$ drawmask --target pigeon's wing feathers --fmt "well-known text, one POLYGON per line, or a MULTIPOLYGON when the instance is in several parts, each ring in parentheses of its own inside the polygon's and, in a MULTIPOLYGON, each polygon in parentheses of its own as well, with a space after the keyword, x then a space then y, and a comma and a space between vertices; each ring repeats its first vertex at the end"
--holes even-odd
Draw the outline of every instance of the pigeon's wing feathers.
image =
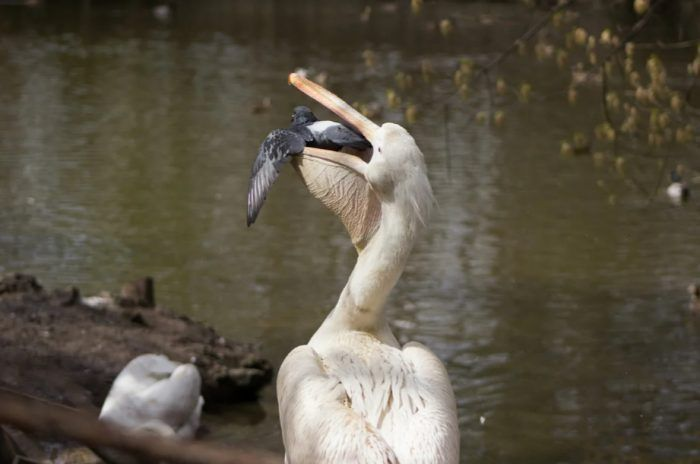
POLYGON ((314 133, 306 126, 298 126, 296 127, 292 127, 290 130, 294 132, 304 139, 305 143, 310 143, 314 142, 315 138, 314 133))
POLYGON ((342 147, 349 147, 358 150, 364 150, 370 148, 372 145, 367 139, 353 130, 341 124, 335 124, 335 125, 328 127, 324 134, 328 140, 342 147))
POLYGON ((267 193, 278 176, 281 165, 288 161, 290 156, 301 153, 305 146, 305 139, 295 132, 284 129, 276 129, 269 133, 261 145, 252 169, 247 200, 247 225, 250 226, 255 220, 266 198, 267 193))

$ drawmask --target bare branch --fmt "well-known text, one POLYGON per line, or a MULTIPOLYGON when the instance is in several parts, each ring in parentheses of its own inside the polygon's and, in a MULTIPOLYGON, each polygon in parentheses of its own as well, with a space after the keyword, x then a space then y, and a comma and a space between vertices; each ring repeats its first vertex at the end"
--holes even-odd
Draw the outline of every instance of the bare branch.
POLYGON ((130 433, 99 421, 88 413, 20 394, 6 389, 0 389, 0 423, 11 425, 25 431, 48 437, 59 437, 76 440, 92 448, 112 448, 122 450, 147 459, 151 462, 165 461, 182 464, 247 464, 256 463, 263 464, 282 463, 281 457, 268 452, 238 448, 227 448, 199 442, 178 441, 150 435, 130 433))
POLYGON ((693 92, 698 81, 698 75, 694 75, 688 88, 685 93, 685 100, 688 105, 690 105, 691 100, 693 92))
POLYGON ((570 6, 574 3, 573 0, 563 0, 548 11, 548 13, 535 23, 505 50, 487 64, 480 68, 480 73, 487 73, 501 62, 518 48, 519 44, 527 41, 548 24, 553 16, 558 12, 570 6))
POLYGON ((657 195, 661 187, 663 181, 664 175, 668 168, 668 157, 667 155, 663 157, 663 162, 659 165, 656 182, 654 187, 652 191, 649 195, 647 200, 648 204, 652 203, 657 195))
POLYGON ((601 90, 602 104, 604 116, 608 124, 612 127, 616 128, 612 120, 608 106, 607 100, 608 88, 608 78, 605 66, 600 66, 601 82, 602 83, 601 90))
POLYGON ((675 42, 661 42, 659 41, 651 43, 635 42, 635 49, 646 50, 674 50, 678 49, 691 48, 696 46, 700 44, 700 39, 690 39, 690 40, 675 42))
POLYGON ((625 47, 626 43, 630 42, 635 37, 641 32, 648 23, 658 8, 668 0, 658 0, 652 4, 646 12, 632 27, 623 37, 618 45, 611 50, 601 62, 601 66, 608 61, 625 47))

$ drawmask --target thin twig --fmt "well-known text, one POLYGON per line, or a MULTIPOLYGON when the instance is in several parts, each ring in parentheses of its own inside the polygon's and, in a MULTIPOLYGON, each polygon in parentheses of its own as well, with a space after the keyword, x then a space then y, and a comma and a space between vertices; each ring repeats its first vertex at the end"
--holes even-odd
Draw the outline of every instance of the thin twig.
POLYGON ((656 183, 654 188, 652 192, 648 198, 648 204, 652 203, 657 195, 663 179, 663 175, 665 171, 666 173, 668 162, 668 155, 663 157, 663 161, 660 166, 658 175, 656 183))
POLYGON ((281 464, 282 458, 264 451, 236 448, 227 448, 199 442, 178 441, 155 436, 127 432, 99 421, 88 413, 34 398, 2 388, 0 392, 0 423, 11 425, 21 430, 49 437, 60 437, 78 441, 92 448, 114 448, 145 458, 152 462, 164 461, 182 464, 281 464))
MULTIPOLYGON (((489 72, 496 66, 516 50, 520 43, 526 42, 549 23, 554 15, 558 12, 573 5, 576 0, 561 0, 558 4, 552 8, 542 17, 538 21, 532 25, 521 35, 517 39, 513 41, 509 47, 485 65, 478 67, 476 75, 474 77, 474 82, 481 77, 486 77, 489 81, 489 72)), ((446 101, 454 96, 455 92, 451 92, 443 96, 446 101)), ((489 94, 489 99, 492 100, 492 94, 489 94)))
POLYGON ((484 75, 484 76, 486 80, 486 86, 488 98, 488 111, 489 119, 493 113, 494 101, 492 83, 490 75, 487 71, 484 75))
POLYGON ((693 91, 698 81, 698 74, 694 75, 688 88, 685 93, 685 102, 689 104, 691 100, 693 91))
POLYGON ((655 12, 662 4, 666 3, 667 0, 658 0, 652 4, 641 19, 636 22, 620 41, 620 43, 609 52, 601 62, 601 66, 602 66, 625 47, 625 45, 641 32, 648 23, 655 12))
POLYGON ((607 122, 611 127, 615 128, 614 124, 611 117, 607 102, 608 86, 608 81, 607 74, 605 66, 601 66, 600 69, 602 89, 601 90, 601 96, 603 111, 604 116, 607 122))
POLYGON ((561 10, 570 6, 573 4, 573 0, 563 0, 548 11, 548 13, 535 23, 506 49, 488 63, 479 69, 479 73, 488 73, 491 69, 497 65, 516 50, 520 44, 527 41, 535 35, 540 30, 546 26, 554 15, 561 10))
POLYGON ((642 50, 670 50, 690 48, 700 44, 700 39, 693 39, 689 40, 676 42, 661 42, 659 41, 651 43, 635 42, 635 48, 642 50))
MULTIPOLYGON (((630 182, 643 196, 645 196, 650 195, 648 191, 640 181, 631 173, 624 175, 624 178, 630 182)), ((638 173, 638 168, 637 171, 638 173)))
MULTIPOLYGON (((649 8, 646 12, 621 39, 619 44, 612 49, 599 64, 602 85, 601 92, 603 111, 604 116, 607 122, 614 128, 616 135, 613 144, 613 151, 617 155, 618 145, 618 138, 619 130, 613 123, 607 104, 607 97, 608 85, 606 69, 606 64, 614 58, 618 68, 622 67, 619 58, 619 53, 626 45, 629 42, 640 33, 649 22, 656 11, 666 0, 656 0, 649 8)), ((632 174, 625 176, 626 180, 634 186, 643 195, 651 197, 654 194, 649 194, 647 190, 632 174)))

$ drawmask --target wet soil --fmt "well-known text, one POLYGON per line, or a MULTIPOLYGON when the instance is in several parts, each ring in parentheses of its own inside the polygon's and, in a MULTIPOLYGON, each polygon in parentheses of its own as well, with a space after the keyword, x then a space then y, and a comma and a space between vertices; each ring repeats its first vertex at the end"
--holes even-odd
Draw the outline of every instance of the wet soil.
POLYGON ((254 399, 261 388, 272 380, 272 368, 269 362, 262 358, 254 346, 225 339, 210 327, 155 305, 152 281, 144 280, 124 286, 121 296, 105 296, 99 306, 85 304, 90 300, 81 298, 79 289, 46 291, 32 275, 14 274, 0 279, 0 386, 83 409, 100 408, 114 378, 130 359, 145 353, 161 353, 178 362, 193 362, 198 368, 203 379, 202 393, 208 405, 254 399))

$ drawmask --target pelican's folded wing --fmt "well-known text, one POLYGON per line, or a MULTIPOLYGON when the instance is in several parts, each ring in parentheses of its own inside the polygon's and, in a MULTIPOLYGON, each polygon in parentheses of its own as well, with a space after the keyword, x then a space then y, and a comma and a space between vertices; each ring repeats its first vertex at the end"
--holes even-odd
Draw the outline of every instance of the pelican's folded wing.
POLYGON ((381 207, 378 199, 363 176, 349 168, 324 159, 304 154, 293 158, 293 166, 312 195, 318 199, 335 214, 340 218, 348 232, 353 243, 358 250, 363 249, 377 229, 381 215, 381 207))
POLYGON ((394 452, 377 430, 353 410, 342 384, 336 379, 326 374, 321 358, 309 345, 303 345, 296 348, 286 357, 278 373, 277 388, 282 432, 286 453, 285 462, 289 464, 314 463, 319 464, 363 463, 399 464, 394 452))
POLYGON ((404 447, 396 450, 398 455, 410 454, 416 463, 438 462, 448 464, 458 464, 459 457, 460 440, 456 410, 456 403, 447 371, 440 359, 421 343, 410 342, 402 347, 403 359, 412 366, 413 378, 421 392, 422 406, 404 423, 402 439, 397 441, 397 447, 404 447))

